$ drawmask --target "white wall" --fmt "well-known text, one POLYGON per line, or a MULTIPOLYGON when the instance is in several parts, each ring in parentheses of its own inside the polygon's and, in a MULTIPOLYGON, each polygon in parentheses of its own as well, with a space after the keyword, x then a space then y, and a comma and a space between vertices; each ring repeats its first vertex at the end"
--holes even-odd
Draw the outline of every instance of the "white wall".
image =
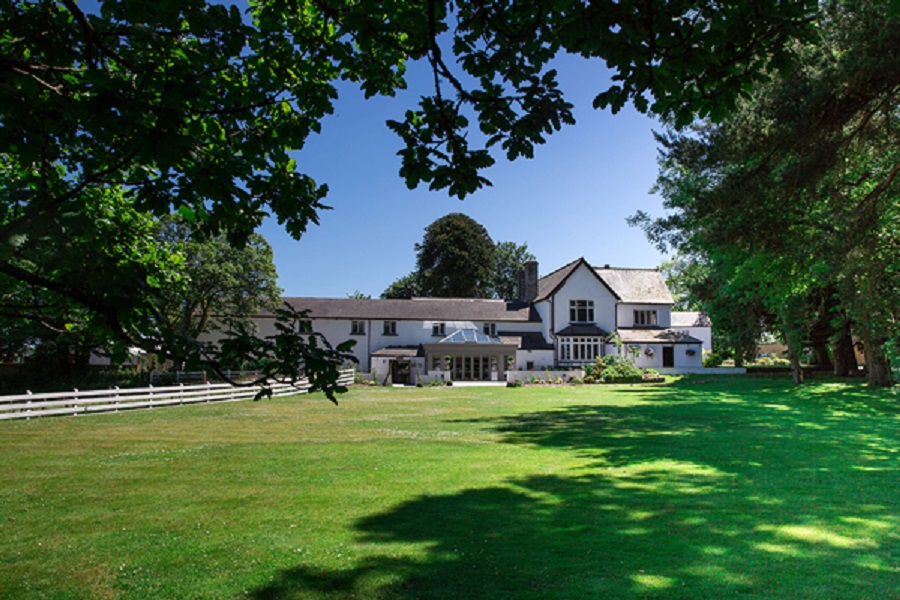
MULTIPOLYGON (((358 369, 369 373, 373 367, 377 370, 382 371, 374 362, 370 364, 368 359, 370 353, 389 346, 414 346, 435 343, 445 336, 432 336, 432 321, 409 321, 397 320, 396 335, 384 335, 384 319, 365 320, 365 335, 351 335, 351 319, 312 319, 312 330, 323 335, 334 346, 344 341, 351 339, 357 342, 352 351, 359 361, 358 369)), ((540 332, 542 323, 531 323, 494 321, 498 332, 540 332)), ((275 335, 274 319, 258 319, 259 336, 275 335)), ((457 328, 458 322, 448 322, 445 335, 450 335, 457 328)), ((483 330, 484 321, 465 322, 475 326, 479 331, 483 330)))
MULTIPOLYGON (((640 354, 634 361, 635 366, 642 368, 663 369, 663 346, 669 346, 673 347, 674 368, 702 368, 702 352, 700 344, 625 344, 622 349, 624 357, 632 358, 627 349, 631 346, 637 346, 640 350, 640 354), (648 356, 646 351, 650 347, 653 351, 653 356, 648 356), (687 353, 690 348, 694 351, 694 355, 690 357, 687 353)), ((613 344, 608 344, 605 349, 607 354, 617 355, 617 347, 613 344)))
POLYGON ((712 352, 712 332, 711 327, 677 327, 673 330, 684 333, 702 341, 702 348, 704 352, 712 352))
POLYGON ((548 367, 553 368, 555 365, 555 352, 552 350, 516 350, 515 370, 527 370, 528 362, 534 362, 534 370, 543 370, 548 367))

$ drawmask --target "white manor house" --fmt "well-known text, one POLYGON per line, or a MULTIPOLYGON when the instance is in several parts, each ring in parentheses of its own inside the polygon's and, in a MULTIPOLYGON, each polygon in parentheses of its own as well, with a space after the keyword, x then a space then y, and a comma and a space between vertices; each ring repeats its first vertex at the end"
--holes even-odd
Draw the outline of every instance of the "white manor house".
MULTIPOLYGON (((283 299, 297 310, 308 311, 309 321, 303 326, 321 334, 334 345, 351 338, 357 342, 353 350, 361 370, 375 374, 379 382, 414 383, 441 379, 459 381, 504 381, 508 371, 524 371, 578 367, 595 361, 596 357, 623 352, 635 357, 636 366, 673 372, 694 370, 702 367, 702 350, 709 350, 711 325, 702 313, 680 313, 671 311, 674 301, 658 269, 593 267, 583 257, 539 278, 537 261, 528 262, 519 277, 519 298, 511 300, 459 298, 345 299, 288 297, 283 299)), ((272 315, 257 316, 261 336, 274 333, 272 315)))

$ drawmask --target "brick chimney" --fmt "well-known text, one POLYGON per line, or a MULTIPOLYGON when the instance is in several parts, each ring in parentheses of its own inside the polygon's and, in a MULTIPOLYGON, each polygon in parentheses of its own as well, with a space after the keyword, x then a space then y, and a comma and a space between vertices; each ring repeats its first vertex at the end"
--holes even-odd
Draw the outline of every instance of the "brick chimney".
POLYGON ((535 300, 538 294, 538 262, 533 260, 525 263, 519 272, 518 277, 518 299, 527 302, 531 302, 535 300))

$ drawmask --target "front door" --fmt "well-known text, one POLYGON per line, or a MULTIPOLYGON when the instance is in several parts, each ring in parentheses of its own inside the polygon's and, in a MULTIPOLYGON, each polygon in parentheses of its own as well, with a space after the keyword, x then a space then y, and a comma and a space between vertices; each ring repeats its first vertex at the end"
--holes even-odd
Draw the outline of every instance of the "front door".
POLYGON ((392 383, 397 384, 406 385, 410 383, 410 376, 411 368, 410 361, 400 360, 394 360, 392 363, 392 383))
POLYGON ((674 367, 674 347, 663 347, 662 362, 664 368, 670 368, 674 367))

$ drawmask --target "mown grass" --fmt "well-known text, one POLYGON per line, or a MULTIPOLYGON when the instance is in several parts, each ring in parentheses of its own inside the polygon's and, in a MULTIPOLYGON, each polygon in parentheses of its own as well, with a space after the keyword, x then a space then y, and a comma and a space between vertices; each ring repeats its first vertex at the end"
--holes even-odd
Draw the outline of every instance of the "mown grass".
POLYGON ((900 598, 900 406, 896 392, 871 393, 858 384, 817 382, 795 391, 786 380, 708 378, 652 387, 353 389, 336 408, 318 396, 0 424, 0 596, 14 598, 749 598, 900 598))

